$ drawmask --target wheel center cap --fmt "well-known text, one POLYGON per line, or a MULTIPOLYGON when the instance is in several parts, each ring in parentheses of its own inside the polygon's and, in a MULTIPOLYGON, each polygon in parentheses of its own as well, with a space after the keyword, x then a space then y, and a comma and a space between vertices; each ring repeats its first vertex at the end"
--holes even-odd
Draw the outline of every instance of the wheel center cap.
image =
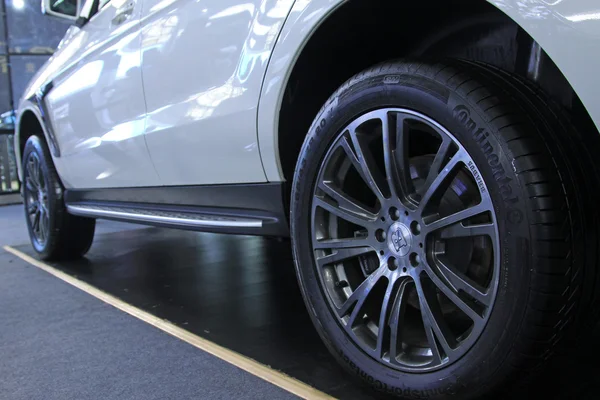
POLYGON ((410 231, 407 226, 401 223, 396 222, 389 228, 387 236, 388 238, 388 247, 392 253, 400 257, 406 256, 410 251, 412 243, 412 235, 410 231))

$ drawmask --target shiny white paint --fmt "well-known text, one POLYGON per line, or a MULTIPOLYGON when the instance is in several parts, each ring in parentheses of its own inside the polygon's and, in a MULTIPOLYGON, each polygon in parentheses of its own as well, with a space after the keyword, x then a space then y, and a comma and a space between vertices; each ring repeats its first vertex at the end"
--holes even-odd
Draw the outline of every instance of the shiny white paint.
POLYGON ((280 164, 278 132, 279 126, 279 114, 286 86, 293 69, 295 63, 309 39, 316 30, 336 8, 343 4, 347 0, 296 0, 280 35, 274 50, 265 77, 257 116, 258 136, 265 174, 269 182, 277 182, 285 180, 280 164))
MULTIPOLYGON (((126 0, 112 0, 107 7, 80 31, 72 29, 58 51, 32 81, 24 96, 28 98, 50 79, 56 84, 48 98, 51 119, 64 155, 54 159, 60 175, 69 187, 149 186, 187 184, 240 183, 284 180, 279 163, 278 117, 284 91, 295 62, 311 35, 344 0, 138 0, 131 18, 111 31, 109 19, 126 0)), ((595 0, 488 0, 518 23, 538 41, 571 83, 598 127, 600 123, 600 79, 596 79, 600 66, 597 50, 600 42, 600 8, 595 0)), ((30 102, 22 100, 18 115, 29 109, 37 113, 30 102)))
POLYGON ((177 185, 266 182, 257 141, 256 117, 261 85, 271 52, 293 0, 145 0, 142 21, 142 66, 147 108, 146 140, 152 158, 164 185, 177 185))
MULTIPOLYGON (((579 96, 596 125, 600 129, 600 59, 598 55, 600 48, 600 3, 596 0, 488 0, 514 20, 535 39, 553 60, 566 77, 579 96)), ((296 60, 313 33, 337 7, 343 4, 346 0, 297 0, 284 26, 272 55, 263 86, 258 116, 258 126, 260 149, 266 176, 269 181, 283 181, 284 177, 281 169, 278 150, 280 145, 278 139, 279 113, 286 85, 296 60)))
POLYGON ((534 38, 559 68, 580 98, 598 129, 600 130, 600 26, 600 2, 593 0, 488 0, 510 17, 534 38))
MULTIPOLYGON (((65 186, 79 188, 150 186, 161 185, 148 153, 144 137, 145 104, 140 64, 140 29, 141 1, 113 0, 103 8, 80 30, 71 33, 69 38, 63 42, 42 73, 35 78, 34 82, 42 84, 52 79, 53 87, 46 99, 49 119, 60 149, 60 157, 54 157, 55 164, 65 186), (127 15, 121 14, 130 9, 127 15)), ((26 91, 25 98, 35 90, 35 83, 26 91)))

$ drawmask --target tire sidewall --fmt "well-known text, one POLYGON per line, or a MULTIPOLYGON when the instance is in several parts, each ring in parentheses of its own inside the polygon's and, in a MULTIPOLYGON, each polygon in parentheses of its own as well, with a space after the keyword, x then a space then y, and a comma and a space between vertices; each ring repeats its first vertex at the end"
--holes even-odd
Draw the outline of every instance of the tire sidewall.
POLYGON ((507 362, 506 357, 513 345, 522 320, 527 302, 529 283, 529 233, 524 192, 511 165, 513 157, 498 131, 483 111, 466 99, 466 95, 459 90, 452 89, 431 77, 375 73, 355 80, 336 93, 318 115, 310 129, 301 152, 294 179, 291 210, 291 225, 294 255, 299 282, 312 319, 325 343, 345 368, 379 391, 409 398, 433 398, 451 395, 475 396, 472 388, 493 385, 490 377, 507 362), (372 110, 386 107, 405 108, 419 112, 433 119, 451 132, 470 154, 486 184, 494 205, 500 238, 500 276, 495 304, 482 335, 466 355, 452 364, 437 371, 419 374, 402 372, 380 364, 354 345, 335 317, 321 287, 311 247, 310 225, 312 196, 316 177, 322 161, 330 145, 344 127, 359 116, 372 110))

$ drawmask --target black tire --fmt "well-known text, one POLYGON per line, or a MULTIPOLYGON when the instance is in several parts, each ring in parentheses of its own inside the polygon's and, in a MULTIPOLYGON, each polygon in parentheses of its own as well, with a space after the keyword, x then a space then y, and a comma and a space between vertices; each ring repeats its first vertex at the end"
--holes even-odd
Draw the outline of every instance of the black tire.
POLYGON ((494 392, 508 390, 535 375, 565 340, 586 318, 584 314, 595 308, 592 298, 596 292, 598 249, 598 213, 593 206, 599 201, 593 190, 598 184, 598 174, 580 137, 561 110, 540 91, 520 78, 486 65, 450 60, 444 63, 392 62, 376 66, 353 77, 333 94, 316 117, 303 144, 294 176, 291 206, 291 232, 297 275, 307 307, 316 328, 330 351, 347 370, 378 391, 404 398, 473 398, 494 392), (455 137, 472 159, 492 202, 499 239, 499 276, 494 304, 487 311, 485 328, 464 355, 436 369, 414 372, 395 368, 370 355, 359 346, 334 309, 331 290, 324 282, 317 266, 312 222, 317 180, 332 148, 352 121, 368 112, 389 107, 417 111, 436 121, 455 137))
POLYGON ((23 154, 23 187, 25 214, 30 239, 34 249, 42 260, 61 260, 78 258, 84 255, 89 249, 93 241, 95 226, 95 219, 85 218, 69 214, 66 209, 63 198, 64 190, 60 181, 45 143, 40 137, 33 135, 27 140, 23 154))

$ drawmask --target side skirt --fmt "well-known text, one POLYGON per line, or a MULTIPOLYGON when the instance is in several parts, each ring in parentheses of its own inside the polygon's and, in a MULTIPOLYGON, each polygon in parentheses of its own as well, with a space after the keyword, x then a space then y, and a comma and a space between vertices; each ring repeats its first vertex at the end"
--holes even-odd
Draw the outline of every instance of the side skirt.
POLYGON ((260 184, 193 186, 171 186, 144 188, 125 188, 80 190, 68 189, 65 193, 65 202, 69 213, 87 217, 116 220, 171 228, 224 233, 288 237, 289 233, 283 183, 266 183, 260 184))

